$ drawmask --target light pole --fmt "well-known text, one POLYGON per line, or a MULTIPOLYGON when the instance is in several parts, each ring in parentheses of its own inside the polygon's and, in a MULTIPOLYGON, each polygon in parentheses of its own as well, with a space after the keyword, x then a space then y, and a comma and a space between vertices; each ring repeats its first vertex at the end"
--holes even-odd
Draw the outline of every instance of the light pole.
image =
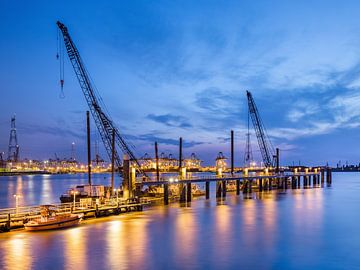
POLYGON ((78 192, 76 191, 72 191, 73 197, 73 206, 75 210, 76 202, 76 194, 78 194, 78 192))
POLYGON ((18 214, 19 202, 19 198, 21 198, 21 195, 15 194, 12 196, 15 198, 16 208, 16 214, 18 214))
POLYGON ((114 189, 114 192, 116 192, 116 201, 118 205, 119 193, 120 189, 118 188, 119 189, 114 189))

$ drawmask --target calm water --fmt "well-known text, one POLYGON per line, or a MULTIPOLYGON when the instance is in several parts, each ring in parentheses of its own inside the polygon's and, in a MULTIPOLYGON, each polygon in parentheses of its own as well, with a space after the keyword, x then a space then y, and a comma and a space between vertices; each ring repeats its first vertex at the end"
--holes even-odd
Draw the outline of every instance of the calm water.
MULTIPOLYGON (((143 212, 127 214, 102 219, 86 221, 78 227, 65 230, 37 233, 21 231, 0 234, 0 269, 198 269, 360 269, 360 173, 333 173, 333 187, 291 191, 284 193, 274 191, 260 195, 254 193, 250 198, 238 197, 229 194, 225 201, 217 202, 213 195, 210 200, 200 199, 193 201, 190 206, 182 207, 178 204, 154 207, 143 212)), ((56 179, 60 176, 36 176, 29 178, 0 178, 0 205, 11 205, 13 192, 23 193, 29 203, 48 202, 53 195, 58 197, 57 191, 77 183, 78 176, 68 180, 56 179)))

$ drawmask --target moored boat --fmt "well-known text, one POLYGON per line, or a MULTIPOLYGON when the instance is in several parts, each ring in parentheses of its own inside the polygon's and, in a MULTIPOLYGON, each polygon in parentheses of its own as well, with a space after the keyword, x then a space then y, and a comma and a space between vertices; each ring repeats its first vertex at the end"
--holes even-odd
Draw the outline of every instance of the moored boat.
POLYGON ((75 226, 79 224, 81 220, 83 215, 73 214, 56 214, 56 211, 49 206, 43 206, 40 213, 41 217, 31 220, 24 224, 25 229, 28 231, 35 231, 48 230, 65 228, 75 226))
POLYGON ((74 201, 74 197, 76 202, 80 201, 80 199, 89 198, 97 199, 98 198, 106 197, 106 196, 110 197, 111 192, 111 188, 106 186, 100 185, 78 185, 75 187, 70 189, 65 193, 60 196, 60 199, 61 203, 69 203, 74 201))

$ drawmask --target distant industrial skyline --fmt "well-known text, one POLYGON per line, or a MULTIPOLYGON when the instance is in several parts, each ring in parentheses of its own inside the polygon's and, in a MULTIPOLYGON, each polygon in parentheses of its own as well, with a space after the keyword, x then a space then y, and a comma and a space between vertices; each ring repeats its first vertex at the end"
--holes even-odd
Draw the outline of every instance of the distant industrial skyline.
MULTIPOLYGON (((213 164, 219 150, 229 157, 230 147, 230 129, 235 131, 235 160, 237 167, 243 163, 247 128, 246 89, 251 91, 274 146, 281 148, 281 159, 283 164, 301 163, 305 165, 328 163, 335 166, 338 161, 356 163, 360 160, 357 147, 360 135, 360 48, 360 24, 357 13, 360 3, 351 0, 340 5, 335 1, 318 1, 314 3, 278 1, 227 1, 221 4, 216 1, 128 1, 99 3, 91 0, 86 6, 66 0, 54 6, 47 2, 1 1, 0 7, 3 11, 0 27, 2 41, 0 45, 0 84, 2 89, 0 123, 0 152, 7 154, 11 118, 15 112, 21 158, 46 159, 56 154, 60 157, 71 157, 71 142, 76 143, 76 156, 85 161, 85 114, 87 106, 67 56, 65 60, 64 98, 60 99, 59 63, 56 59, 57 43, 57 20, 63 21, 67 26, 110 114, 128 140, 136 147, 136 154, 140 157, 146 152, 153 156, 153 143, 158 140, 160 151, 177 155, 179 136, 184 138, 184 155, 189 156, 193 151, 208 165, 213 164)), ((252 147, 256 162, 261 160, 255 135, 252 129, 252 147)), ((93 143, 101 138, 95 134, 95 126, 92 122, 93 143)))

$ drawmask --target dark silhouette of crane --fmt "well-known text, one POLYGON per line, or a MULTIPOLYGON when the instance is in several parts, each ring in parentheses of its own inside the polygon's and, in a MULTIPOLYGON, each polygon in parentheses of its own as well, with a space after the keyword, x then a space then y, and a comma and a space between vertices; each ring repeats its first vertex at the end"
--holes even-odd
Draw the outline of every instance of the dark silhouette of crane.
POLYGON ((16 124, 16 119, 15 114, 11 119, 11 126, 9 143, 8 150, 8 161, 13 162, 18 162, 19 160, 19 147, 17 139, 16 124))
POLYGON ((259 146, 263 161, 265 166, 268 167, 274 166, 276 163, 277 156, 273 153, 275 153, 274 148, 271 143, 267 134, 259 113, 251 93, 247 90, 247 95, 249 114, 250 114, 255 131, 259 146))
MULTIPOLYGON (((85 67, 78 51, 70 36, 67 27, 58 20, 57 25, 61 31, 65 45, 66 50, 78 80, 83 93, 87 102, 92 115, 110 160, 112 159, 112 133, 115 132, 115 144, 121 149, 123 153, 128 155, 130 160, 135 163, 137 171, 145 176, 147 175, 141 170, 139 162, 114 123, 109 116, 100 105, 102 100, 91 83, 90 77, 85 67)), ((122 162, 116 147, 114 147, 114 155, 116 166, 121 168, 122 162)))

